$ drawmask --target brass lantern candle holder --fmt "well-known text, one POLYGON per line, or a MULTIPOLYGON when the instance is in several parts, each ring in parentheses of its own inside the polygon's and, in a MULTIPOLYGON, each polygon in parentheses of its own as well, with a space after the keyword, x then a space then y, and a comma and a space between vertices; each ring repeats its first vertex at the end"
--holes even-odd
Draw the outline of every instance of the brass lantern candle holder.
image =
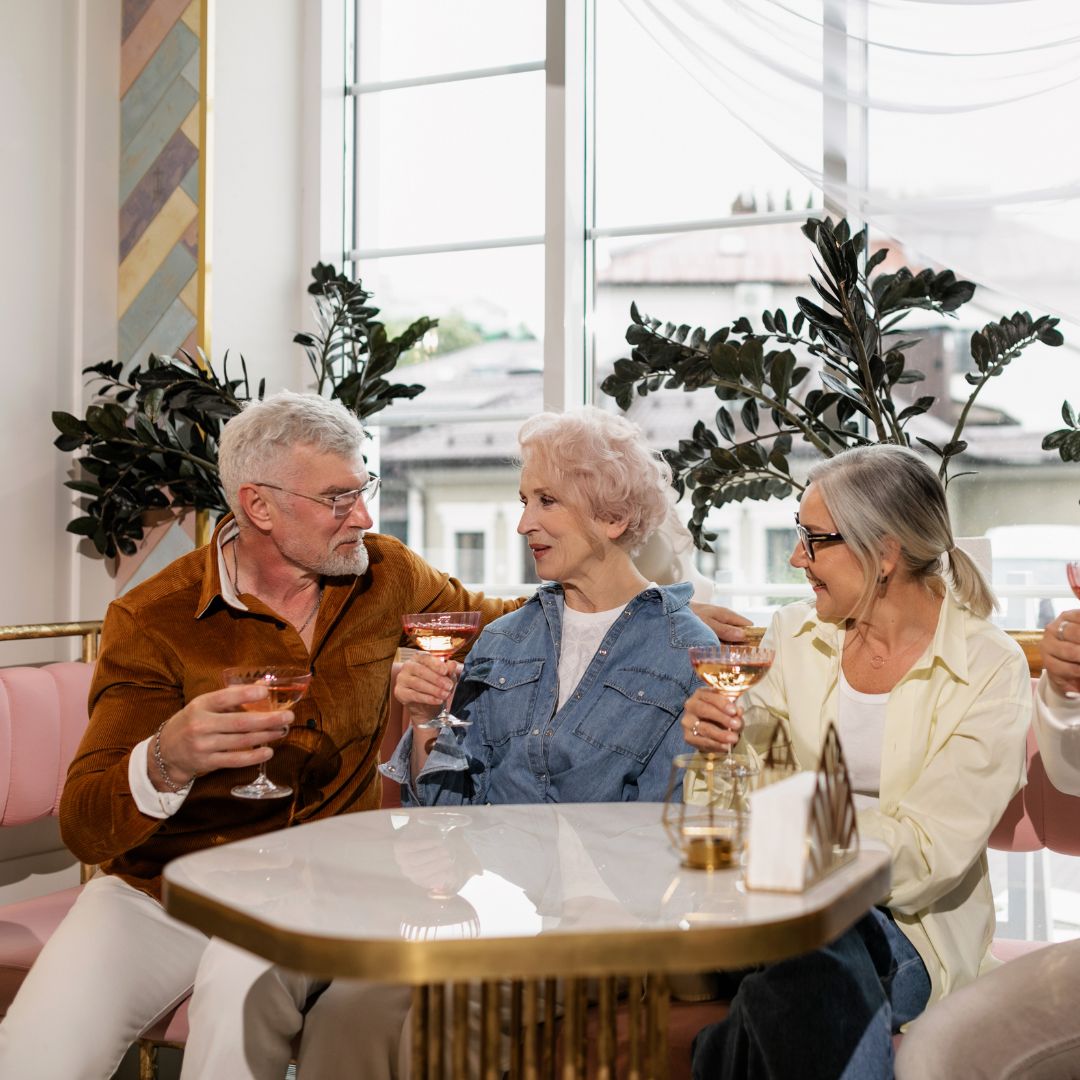
POLYGON ((746 797, 752 775, 724 767, 725 754, 687 753, 674 757, 663 812, 663 824, 672 844, 682 855, 682 865, 690 868, 712 870, 741 866, 746 826, 746 797), (684 788, 693 799, 677 798, 684 788))

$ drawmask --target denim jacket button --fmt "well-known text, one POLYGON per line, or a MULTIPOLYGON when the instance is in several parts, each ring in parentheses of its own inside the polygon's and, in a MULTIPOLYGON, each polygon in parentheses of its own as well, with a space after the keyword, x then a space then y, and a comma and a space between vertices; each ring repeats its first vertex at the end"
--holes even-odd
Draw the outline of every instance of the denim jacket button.
POLYGON ((535 728, 531 731, 534 736, 540 734, 540 730, 539 728, 535 728))
POLYGON ((548 729, 545 733, 546 736, 549 737, 553 736, 554 732, 553 729, 548 729))
POLYGON ((642 690, 638 690, 637 693, 637 697, 643 697, 644 693, 644 691, 642 690))
POLYGON ((498 681, 500 685, 505 683, 505 677, 500 677, 498 681))

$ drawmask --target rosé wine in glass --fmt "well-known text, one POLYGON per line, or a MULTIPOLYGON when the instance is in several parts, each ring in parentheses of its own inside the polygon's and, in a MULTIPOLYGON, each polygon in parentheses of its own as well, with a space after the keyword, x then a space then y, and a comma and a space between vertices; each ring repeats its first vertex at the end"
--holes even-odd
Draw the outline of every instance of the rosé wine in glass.
MULTIPOLYGON (((766 675, 772 663, 774 655, 773 649, 754 646, 727 645, 689 647, 689 657, 696 674, 713 689, 735 702, 742 693, 766 675)), ((723 766, 727 772, 744 774, 748 771, 746 766, 739 763, 732 756, 734 744, 729 744, 723 766)))
MULTIPOLYGON (((417 648, 433 656, 448 659, 465 646, 480 632, 480 612, 442 612, 430 613, 405 614, 402 619, 404 630, 417 648)), ((449 707, 456 687, 452 687, 451 691, 438 714, 430 720, 416 726, 424 728, 465 727, 471 722, 462 720, 450 714, 449 707)))
MULTIPOLYGON (((231 667, 223 670, 223 680, 226 686, 245 685, 264 685, 267 690, 267 697, 256 701, 243 703, 242 708, 249 712, 261 712, 284 711, 299 701, 307 692, 312 676, 311 672, 303 668, 271 665, 251 665, 243 667, 231 667)), ((235 797, 249 799, 283 798, 292 794, 292 787, 278 784, 268 779, 265 760, 259 764, 257 776, 252 782, 234 787, 230 793, 235 797)))

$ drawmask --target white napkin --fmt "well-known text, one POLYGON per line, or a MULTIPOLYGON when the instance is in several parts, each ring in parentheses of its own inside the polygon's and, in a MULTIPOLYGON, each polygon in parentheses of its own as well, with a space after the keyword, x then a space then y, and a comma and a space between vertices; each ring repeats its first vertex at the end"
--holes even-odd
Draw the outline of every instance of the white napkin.
POLYGON ((800 891, 805 887, 807 875, 807 834, 811 802, 816 788, 817 774, 806 770, 750 794, 750 823, 745 878, 747 888, 771 890, 800 891))

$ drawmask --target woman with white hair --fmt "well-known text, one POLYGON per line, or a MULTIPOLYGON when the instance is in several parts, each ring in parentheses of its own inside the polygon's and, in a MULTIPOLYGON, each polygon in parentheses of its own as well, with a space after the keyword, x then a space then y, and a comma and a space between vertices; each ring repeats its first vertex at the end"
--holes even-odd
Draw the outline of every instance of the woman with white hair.
MULTIPOLYGON (((800 767, 815 768, 828 724, 837 725, 856 797, 860 833, 884 842, 892 854, 892 882, 882 904, 827 948, 750 973, 741 980, 727 1020, 700 1032, 695 1048, 694 1077, 891 1077, 892 1034, 934 1001, 988 969, 995 917, 985 854, 988 836, 1023 780, 1031 695, 1027 664, 1019 647, 987 620, 995 601, 977 566, 954 543, 943 486, 915 452, 890 444, 850 450, 813 467, 795 520, 798 538, 789 562, 806 574, 815 598, 778 611, 764 641, 776 650, 769 674, 742 698, 746 711, 764 710, 787 726, 800 767)), ((688 743, 702 751, 722 751, 739 738, 743 709, 729 706, 713 692, 702 689, 689 698, 682 722, 688 743)))
MULTIPOLYGON (((716 636, 689 609, 691 585, 654 586, 636 569, 632 556, 667 515, 670 472, 662 458, 649 448, 637 426, 622 417, 587 408, 561 414, 543 413, 527 421, 520 430, 522 515, 517 531, 527 539, 539 576, 547 582, 517 611, 487 626, 468 655, 453 704, 453 713, 471 726, 432 732, 412 726, 382 773, 402 783, 404 801, 423 804, 663 800, 673 755, 685 747, 678 719, 696 681, 686 648, 716 643, 716 636)), ((396 696, 411 709, 414 725, 425 721, 425 706, 440 705, 452 688, 444 662, 423 655, 405 664, 396 681, 396 696)))

